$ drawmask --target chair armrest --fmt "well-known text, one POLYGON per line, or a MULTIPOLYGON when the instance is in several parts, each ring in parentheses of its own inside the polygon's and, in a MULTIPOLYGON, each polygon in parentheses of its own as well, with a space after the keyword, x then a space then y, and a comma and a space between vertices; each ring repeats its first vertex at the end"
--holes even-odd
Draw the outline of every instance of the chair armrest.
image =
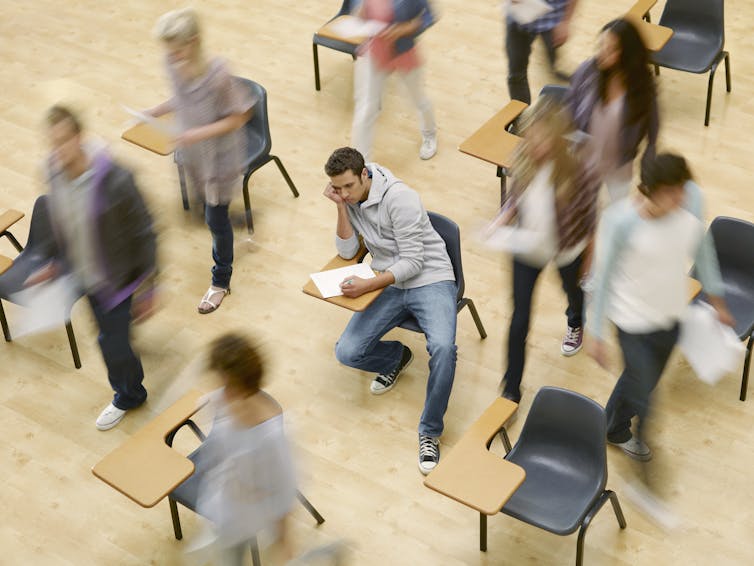
POLYGON ((21 219, 25 216, 22 212, 16 210, 10 209, 1 214, 0 215, 0 234, 6 232, 10 227, 21 219))

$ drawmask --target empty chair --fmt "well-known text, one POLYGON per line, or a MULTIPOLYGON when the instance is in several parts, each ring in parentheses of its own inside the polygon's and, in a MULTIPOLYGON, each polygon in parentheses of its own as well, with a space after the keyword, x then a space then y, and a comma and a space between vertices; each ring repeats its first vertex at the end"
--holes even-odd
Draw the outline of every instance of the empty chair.
POLYGON ((692 73, 701 74, 710 71, 707 93, 705 117, 705 127, 709 124, 712 89, 715 72, 721 60, 725 60, 726 82, 726 91, 731 92, 729 53, 724 50, 724 0, 667 0, 659 24, 673 29, 673 35, 664 47, 651 55, 657 75, 660 66, 692 73))
MULTIPOLYGON (((355 60, 358 47, 356 44, 323 36, 316 32, 313 36, 313 55, 315 82, 315 90, 320 91, 320 82, 318 48, 319 45, 338 51, 349 54, 355 60)), ((348 0, 343 0, 340 10, 328 23, 336 18, 350 13, 355 2, 348 0)))
POLYGON ((606 416, 603 408, 591 399, 572 391, 553 387, 542 387, 534 399, 518 440, 505 458, 524 468, 526 475, 524 482, 503 507, 502 512, 521 521, 562 536, 578 531, 576 566, 583 563, 583 546, 586 530, 596 514, 609 498, 621 529, 625 528, 626 524, 616 493, 606 489, 607 475, 606 442, 606 416))
MULTIPOLYGON (((453 268, 458 290, 457 297, 457 311, 459 312, 467 305, 481 338, 485 339, 487 335, 472 299, 464 297, 465 285, 461 258, 460 235, 459 227, 455 222, 440 214, 432 212, 428 212, 429 219, 435 229, 444 241, 453 268)), ((401 324, 399 327, 417 332, 422 332, 415 318, 411 318, 401 324)))
MULTIPOLYGON (((299 194, 287 171, 278 157, 270 153, 272 144, 268 118, 267 101, 267 93, 263 86, 248 79, 236 77, 238 81, 251 91, 252 97, 256 101, 251 119, 244 125, 247 141, 247 156, 244 164, 245 170, 243 178, 243 194, 247 227, 249 233, 253 233, 253 221, 250 204, 249 187, 249 181, 252 174, 270 161, 274 161, 284 178, 294 196, 298 198, 299 194)), ((180 154, 176 153, 175 159, 178 169, 184 209, 188 210, 189 207, 185 176, 180 159, 180 154)))
MULTIPOLYGON (((0 276, 0 320, 6 342, 12 340, 10 332, 2 305, 2 299, 9 300, 9 296, 22 290, 25 282, 29 276, 50 261, 51 249, 54 245, 54 236, 49 216, 47 195, 41 195, 35 202, 32 214, 26 246, 15 259, 12 266, 0 276)), ((65 324, 74 364, 77 369, 81 367, 81 363, 73 329, 70 320, 71 303, 68 308, 65 324)))
MULTIPOLYGON (((754 224, 743 220, 727 217, 716 217, 711 224, 709 230, 712 236, 719 263, 725 291, 725 299, 729 309, 736 321, 735 331, 741 340, 748 340, 741 383, 740 400, 744 401, 747 395, 748 381, 754 336, 754 224)), ((704 295, 700 295, 699 300, 704 300, 704 295)))

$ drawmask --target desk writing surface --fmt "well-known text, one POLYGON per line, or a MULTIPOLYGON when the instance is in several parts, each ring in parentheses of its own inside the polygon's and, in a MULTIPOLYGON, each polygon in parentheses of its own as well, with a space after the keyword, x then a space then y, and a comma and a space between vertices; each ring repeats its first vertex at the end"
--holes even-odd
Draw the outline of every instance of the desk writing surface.
POLYGON ((359 20, 355 16, 347 15, 342 15, 323 25, 316 33, 325 38, 332 39, 359 46, 369 38, 365 37, 344 37, 340 35, 332 29, 340 22, 350 19, 359 20))
MULTIPOLYGON (((351 298, 343 296, 337 296, 324 299, 314 283, 310 277, 302 289, 304 293, 314 297, 353 311, 360 312, 364 310, 382 293, 383 289, 380 289, 366 293, 356 298, 351 298)), ((344 259, 337 255, 333 258, 324 266, 318 271, 324 271, 352 265, 356 263, 361 254, 357 253, 355 257, 349 260, 344 259)))
MULTIPOLYGON (((123 132, 121 138, 136 145, 163 156, 168 155, 173 152, 175 148, 172 140, 169 135, 150 124, 145 122, 140 122, 123 132)), ((165 115, 158 119, 168 124, 173 120, 173 115, 165 115)))
POLYGON ((642 18, 657 2, 657 0, 637 0, 633 6, 628 10, 627 14, 640 18, 642 18))
POLYGON ((629 13, 625 15, 626 19, 631 21, 636 27, 645 45, 649 51, 659 51, 664 47, 673 35, 673 30, 670 28, 651 23, 645 21, 639 16, 629 13))
POLYGON ((458 443, 441 460, 437 467, 425 478, 424 485, 436 491, 487 515, 493 515, 499 512, 525 479, 525 470, 518 465, 488 451, 486 447, 487 443, 510 417, 517 408, 516 404, 504 398, 497 398, 466 432, 458 443))
POLYGON ((512 164, 515 150, 523 139, 505 130, 510 124, 527 106, 524 102, 512 100, 492 117, 467 139, 458 146, 460 151, 501 167, 509 168, 512 164))
POLYGON ((693 301, 700 293, 702 290, 702 283, 692 277, 688 277, 688 293, 689 291, 688 298, 689 302, 693 301))
POLYGON ((8 209, 0 215, 0 233, 4 232, 11 226, 17 222, 24 217, 24 213, 13 209, 8 209))
POLYGON ((166 437, 201 408, 200 400, 203 394, 197 390, 192 390, 105 457, 92 468, 93 474, 143 507, 153 507, 194 472, 194 464, 186 457, 165 444, 166 437))

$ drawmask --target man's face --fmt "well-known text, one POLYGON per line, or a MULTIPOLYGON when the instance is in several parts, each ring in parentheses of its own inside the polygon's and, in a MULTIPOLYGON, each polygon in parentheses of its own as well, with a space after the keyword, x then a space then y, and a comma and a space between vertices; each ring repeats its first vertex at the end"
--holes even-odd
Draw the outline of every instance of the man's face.
POLYGON ((367 173, 365 168, 360 175, 356 175, 350 169, 341 174, 331 177, 331 184, 335 193, 339 196, 346 202, 350 204, 355 204, 366 199, 367 189, 366 181, 367 173))
POLYGON ((61 168, 65 168, 72 164, 76 159, 80 157, 82 151, 81 144, 81 137, 80 133, 76 132, 74 125, 67 118, 50 127, 48 131, 49 142, 52 150, 52 155, 54 160, 61 168))

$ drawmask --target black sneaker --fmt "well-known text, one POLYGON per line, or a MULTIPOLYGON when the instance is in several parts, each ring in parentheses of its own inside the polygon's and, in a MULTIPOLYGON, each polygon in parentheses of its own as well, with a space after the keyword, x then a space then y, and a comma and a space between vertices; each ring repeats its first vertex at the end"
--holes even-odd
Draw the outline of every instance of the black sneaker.
POLYGON ((383 394, 391 390, 394 386, 400 374, 409 364, 413 358, 412 352, 408 347, 404 345, 400 362, 396 368, 387 374, 379 374, 372 382, 370 386, 371 393, 377 395, 383 394))
POLYGON ((422 474, 425 475, 429 474, 438 465, 440 458, 440 451, 439 440, 440 439, 424 435, 419 435, 419 451, 418 462, 419 468, 422 474))

